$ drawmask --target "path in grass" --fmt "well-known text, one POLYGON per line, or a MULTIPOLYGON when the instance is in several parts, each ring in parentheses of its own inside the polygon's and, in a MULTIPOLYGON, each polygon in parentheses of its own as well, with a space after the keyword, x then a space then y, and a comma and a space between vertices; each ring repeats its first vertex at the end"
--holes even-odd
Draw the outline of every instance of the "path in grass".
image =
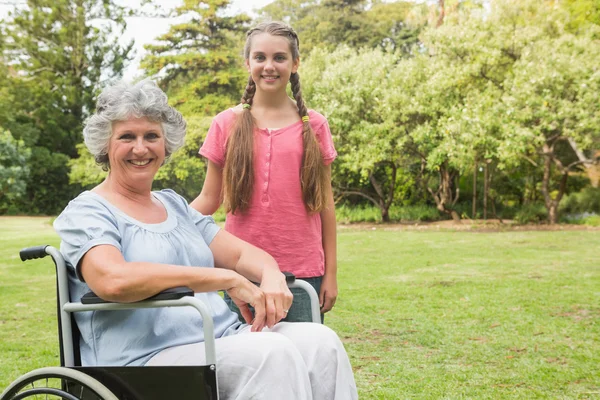
MULTIPOLYGON (((496 233, 366 230, 339 229, 340 296, 333 312, 326 317, 326 323, 337 331, 343 339, 353 364, 361 399, 457 399, 538 398, 597 399, 600 395, 600 236, 598 232, 574 231, 532 232, 510 231, 496 233)), ((54 314, 53 267, 40 259, 23 265, 17 258, 18 248, 46 242, 56 245, 57 240, 50 226, 42 220, 26 218, 0 219, 0 388, 31 368, 58 364, 54 314)))

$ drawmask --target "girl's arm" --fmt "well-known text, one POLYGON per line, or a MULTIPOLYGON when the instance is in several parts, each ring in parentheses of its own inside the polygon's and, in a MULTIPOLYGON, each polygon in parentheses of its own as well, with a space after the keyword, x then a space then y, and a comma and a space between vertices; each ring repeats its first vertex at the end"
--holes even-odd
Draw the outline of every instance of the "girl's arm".
POLYGON ((335 207, 331 185, 331 165, 327 166, 328 182, 328 203, 326 207, 320 214, 322 225, 322 238, 325 260, 325 271, 319 296, 322 313, 326 313, 332 309, 336 301, 338 293, 337 280, 337 242, 335 207))
POLYGON ((222 202, 222 168, 212 161, 209 160, 205 179, 202 190, 198 197, 191 202, 190 206, 204 215, 211 215, 216 212, 222 202))

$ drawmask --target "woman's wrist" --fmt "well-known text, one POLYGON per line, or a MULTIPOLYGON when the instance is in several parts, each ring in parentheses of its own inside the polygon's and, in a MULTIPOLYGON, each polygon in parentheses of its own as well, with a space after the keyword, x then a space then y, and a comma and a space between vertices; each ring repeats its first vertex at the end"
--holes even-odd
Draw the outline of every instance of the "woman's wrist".
POLYGON ((285 276, 279 269, 277 265, 265 265, 263 268, 261 282, 266 280, 269 279, 281 280, 285 281, 285 276))

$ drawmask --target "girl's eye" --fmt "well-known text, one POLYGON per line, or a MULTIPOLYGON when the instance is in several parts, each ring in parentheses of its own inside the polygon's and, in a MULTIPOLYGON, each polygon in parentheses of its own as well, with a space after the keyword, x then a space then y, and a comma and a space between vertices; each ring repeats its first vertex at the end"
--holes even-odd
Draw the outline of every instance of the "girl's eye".
POLYGON ((276 59, 278 61, 285 61, 286 59, 286 57, 284 56, 276 56, 275 60, 276 59))
POLYGON ((258 61, 262 61, 266 58, 262 55, 257 55, 253 58, 258 61))

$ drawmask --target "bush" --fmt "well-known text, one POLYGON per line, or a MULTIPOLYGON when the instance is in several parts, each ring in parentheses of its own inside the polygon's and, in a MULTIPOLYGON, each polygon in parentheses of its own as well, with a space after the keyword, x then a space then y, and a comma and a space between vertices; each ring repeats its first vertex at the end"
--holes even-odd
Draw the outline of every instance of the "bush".
MULTIPOLYGON (((406 206, 395 206, 391 207, 389 212, 391 222, 419 222, 440 220, 445 218, 436 208, 425 204, 406 206)), ((336 206, 336 218, 339 223, 356 223, 363 222, 378 223, 382 222, 381 211, 377 207, 369 205, 352 205, 344 204, 336 206)))
POLYGON ((589 186, 576 193, 569 194, 560 202, 560 212, 564 214, 573 215, 588 213, 593 213, 600 214, 600 188, 594 188, 589 186))
POLYGON ((542 222, 547 220, 547 211, 545 207, 541 204, 529 204, 521 207, 516 213, 514 218, 515 222, 519 224, 538 223, 542 222))

